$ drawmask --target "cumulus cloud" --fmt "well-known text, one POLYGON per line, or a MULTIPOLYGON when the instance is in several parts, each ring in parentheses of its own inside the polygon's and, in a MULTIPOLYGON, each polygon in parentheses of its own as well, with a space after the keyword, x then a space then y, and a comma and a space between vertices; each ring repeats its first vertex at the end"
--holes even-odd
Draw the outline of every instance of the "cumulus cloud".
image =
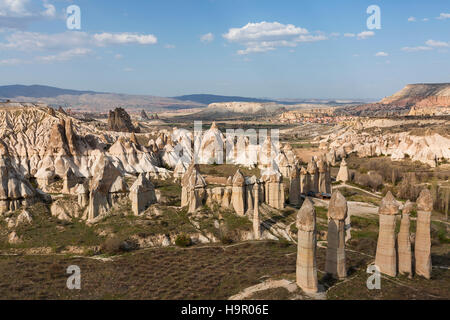
POLYGON ((36 60, 43 62, 44 62, 67 61, 77 57, 81 57, 89 54, 92 53, 92 49, 82 48, 75 48, 70 50, 64 51, 55 55, 41 56, 36 58, 36 60))
POLYGON ((48 34, 35 32, 17 31, 6 37, 6 42, 0 43, 0 49, 12 49, 26 51, 34 51, 60 49, 70 49, 76 47, 101 47, 111 45, 123 45, 127 44, 150 45, 157 43, 157 39, 154 35, 148 34, 149 35, 141 34, 143 35, 128 33, 103 33, 91 35, 85 32, 75 31, 52 34, 48 34))
POLYGON ((450 13, 440 13, 439 17, 435 18, 441 20, 450 19, 450 13))
POLYGON ((21 59, 13 58, 9 59, 6 59, 0 60, 0 66, 5 65, 9 66, 21 64, 24 62, 21 59))
POLYGON ((4 27, 12 29, 26 29, 26 28, 30 22, 43 19, 56 18, 56 9, 54 5, 48 2, 48 0, 38 1, 33 1, 33 3, 29 0, 0 0, 0 27, 4 27))
POLYGON ((344 37, 354 37, 357 36, 353 33, 344 33, 344 37))
POLYGON ((357 36, 358 40, 365 39, 373 36, 376 34, 372 31, 364 31, 357 34, 357 36))
POLYGON ((224 38, 233 43, 237 43, 242 45, 246 48, 237 51, 238 55, 243 55, 253 53, 265 52, 274 50, 279 47, 296 47, 299 43, 306 42, 314 42, 328 39, 325 35, 321 34, 316 35, 310 34, 308 30, 291 24, 282 24, 278 22, 264 22, 250 23, 240 28, 230 28, 227 33, 223 34, 224 38))
POLYGON ((433 49, 431 47, 423 46, 417 46, 415 47, 403 47, 402 50, 406 52, 411 52, 424 51, 428 51, 433 49))
POLYGON ((415 22, 416 20, 416 18, 412 16, 408 18, 408 22, 415 22))
POLYGON ((381 51, 379 52, 378 52, 374 55, 377 57, 384 57, 389 56, 389 54, 385 52, 381 51))
POLYGON ((157 43, 157 39, 154 35, 150 34, 141 34, 143 35, 132 33, 102 33, 98 34, 93 34, 92 39, 96 45, 103 46, 107 45, 124 44, 130 44, 151 45, 157 43))
POLYGON ((430 39, 425 42, 427 46, 434 47, 450 47, 449 43, 441 41, 438 41, 430 39))
POLYGON ((202 35, 200 38, 201 41, 206 43, 211 42, 214 40, 214 35, 212 33, 209 33, 202 35))

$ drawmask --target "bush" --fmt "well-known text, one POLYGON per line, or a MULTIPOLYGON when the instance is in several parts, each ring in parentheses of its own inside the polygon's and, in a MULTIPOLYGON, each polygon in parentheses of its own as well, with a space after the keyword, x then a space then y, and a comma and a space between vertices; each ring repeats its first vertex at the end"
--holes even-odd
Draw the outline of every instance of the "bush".
POLYGON ((104 243, 101 246, 101 251, 102 253, 111 254, 117 254, 121 252, 121 247, 122 241, 116 237, 113 237, 106 239, 104 243))
POLYGON ((179 234, 181 235, 178 235, 175 241, 175 244, 180 247, 187 247, 191 245, 192 245, 192 241, 190 237, 188 235, 184 234, 179 234))

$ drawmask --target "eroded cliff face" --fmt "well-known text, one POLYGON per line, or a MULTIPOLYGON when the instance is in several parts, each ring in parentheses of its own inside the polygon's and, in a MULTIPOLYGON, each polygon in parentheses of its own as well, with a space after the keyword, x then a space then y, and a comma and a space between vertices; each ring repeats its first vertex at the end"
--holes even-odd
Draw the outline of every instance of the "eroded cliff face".
POLYGON ((450 83, 442 83, 438 84, 411 84, 391 96, 384 98, 378 103, 369 104, 348 108, 345 111, 352 114, 359 115, 384 115, 397 114, 422 115, 446 115, 450 114, 450 83))

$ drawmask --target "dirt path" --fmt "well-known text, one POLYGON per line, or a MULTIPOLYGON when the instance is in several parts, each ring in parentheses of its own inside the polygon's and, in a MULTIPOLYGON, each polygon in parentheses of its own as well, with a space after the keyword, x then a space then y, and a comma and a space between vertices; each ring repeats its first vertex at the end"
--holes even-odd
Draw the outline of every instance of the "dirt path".
POLYGON ((341 183, 343 184, 333 186, 332 188, 334 189, 345 188, 355 189, 370 195, 377 198, 381 199, 382 197, 381 195, 371 192, 355 186, 349 185, 345 183, 341 183))

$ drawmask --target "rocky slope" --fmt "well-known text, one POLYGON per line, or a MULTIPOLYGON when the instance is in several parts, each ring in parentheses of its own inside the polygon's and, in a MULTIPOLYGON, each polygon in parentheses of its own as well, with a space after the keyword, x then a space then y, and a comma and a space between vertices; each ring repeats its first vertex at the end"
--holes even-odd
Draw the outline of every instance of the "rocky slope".
POLYGON ((340 111, 355 115, 366 116, 378 116, 399 114, 412 115, 446 115, 450 114, 450 83, 441 83, 437 84, 411 84, 391 96, 384 98, 379 103, 368 104, 342 109, 340 111))

